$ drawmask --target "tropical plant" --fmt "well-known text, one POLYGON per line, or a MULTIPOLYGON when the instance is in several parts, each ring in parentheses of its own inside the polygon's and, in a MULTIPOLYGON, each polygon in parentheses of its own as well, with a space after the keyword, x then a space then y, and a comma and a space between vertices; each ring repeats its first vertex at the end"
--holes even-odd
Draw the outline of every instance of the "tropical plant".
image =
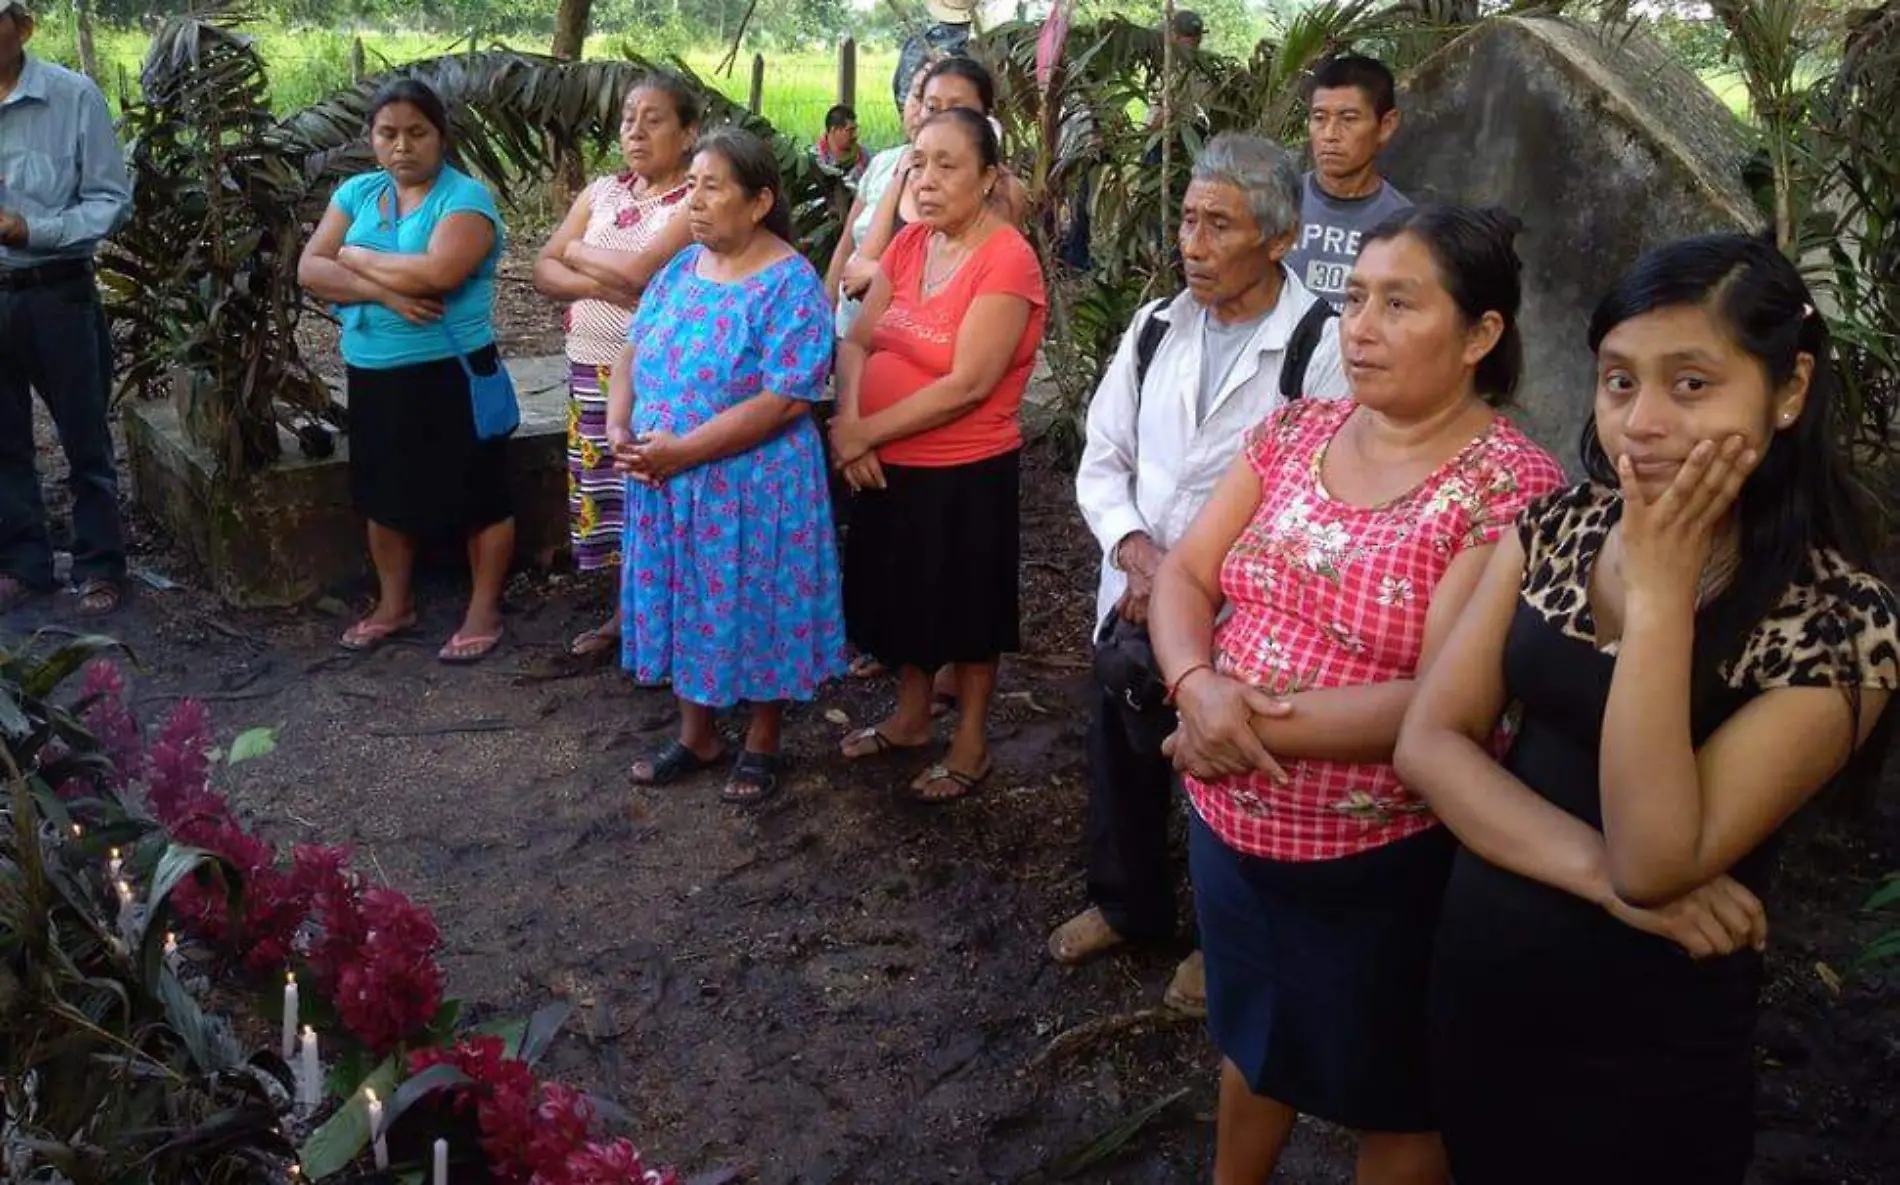
MULTIPOLYGON (((546 179, 564 157, 591 146, 600 153, 618 133, 619 100, 630 82, 658 65, 630 54, 625 60, 572 62, 502 49, 474 49, 414 62, 370 78, 280 121, 271 118, 266 70, 254 43, 239 31, 256 14, 236 4, 173 18, 156 34, 140 77, 143 97, 126 111, 137 194, 132 219, 102 257, 102 280, 124 338, 122 391, 180 396, 190 434, 213 449, 223 475, 242 475, 266 465, 280 453, 279 424, 296 431, 307 453, 328 450, 330 424, 342 421, 327 386, 301 356, 296 330, 305 305, 294 275, 307 230, 338 181, 372 166, 363 131, 372 95, 391 76, 419 77, 440 92, 449 106, 460 163, 509 198, 546 179)), ((838 234, 839 180, 819 170, 801 145, 702 83, 678 61, 669 64, 699 86, 713 122, 738 123, 775 145, 805 249, 822 260, 838 234)))
POLYGON ((1757 190, 1778 245, 1801 265, 1834 334, 1834 367, 1846 390, 1842 440, 1858 460, 1885 460, 1896 402, 1900 402, 1900 339, 1896 339, 1896 316, 1900 314, 1900 220, 1894 215, 1900 191, 1900 132, 1891 115, 1900 100, 1900 5, 1893 0, 1842 19, 1835 9, 1801 0, 1717 0, 1712 11, 1728 34, 1724 52, 1746 87, 1762 158, 1757 190), (1838 60, 1838 68, 1817 70, 1816 62, 1838 60))
POLYGON ((110 661, 90 659, 113 644, 97 637, 50 643, 44 636, 0 653, 0 920, 0 1162, 6 1181, 114 1185, 131 1180, 183 1185, 282 1185, 294 1164, 311 1181, 354 1174, 371 1145, 369 1091, 381 1096, 381 1135, 392 1163, 426 1164, 439 1137, 449 1140, 459 1177, 518 1185, 675 1185, 671 1169, 648 1169, 632 1143, 601 1130, 629 1122, 619 1107, 533 1073, 570 1011, 565 1004, 458 1034, 461 1002, 444 998, 437 929, 427 910, 395 889, 362 884, 343 849, 299 846, 288 859, 242 824, 213 781, 217 770, 273 751, 272 730, 251 729, 217 750, 203 706, 182 700, 147 743, 124 703, 124 681, 110 661), (237 1035, 288 1032, 298 1021, 322 1027, 329 1075, 305 1080, 293 1110, 293 1073, 277 1051, 250 1052, 237 1035), (79 700, 68 707, 55 694, 85 662, 79 700), (305 989, 293 1017, 283 977, 288 968, 305 989))
MULTIPOLYGON (((0 1163, 9 1180, 97 1185, 135 1179, 228 1185, 278 1180, 292 1150, 278 1124, 289 1080, 282 1060, 247 1050, 223 1021, 204 1012, 167 957, 163 918, 174 890, 202 875, 215 885, 233 884, 217 857, 172 841, 148 816, 109 808, 98 792, 112 778, 112 760, 78 714, 52 697, 84 661, 111 645, 102 638, 38 638, 0 652, 0 768, 6 777, 0 831, 0 1097, 5 1101, 0 1163)), ((102 692, 98 677, 88 675, 88 692, 102 692)))
POLYGON ((1175 206, 1186 189, 1193 160, 1209 136, 1230 130, 1258 131, 1287 143, 1303 142, 1302 84, 1315 63, 1328 56, 1357 47, 1386 55, 1423 54, 1457 32, 1460 26, 1436 6, 1388 5, 1372 0, 1326 0, 1296 12, 1274 39, 1260 42, 1247 62, 1208 52, 1181 53, 1170 62, 1157 26, 1112 17, 1072 28, 1046 91, 1036 73, 1040 26, 1020 23, 1001 26, 977 39, 976 50, 996 71, 1007 148, 1029 181, 1032 236, 1052 282, 1048 350, 1061 401, 1058 444, 1072 451, 1078 443, 1087 402, 1135 311, 1146 300, 1172 293, 1178 283, 1173 231, 1175 206), (1060 263, 1056 235, 1085 175, 1092 181, 1092 269, 1072 275, 1060 263))

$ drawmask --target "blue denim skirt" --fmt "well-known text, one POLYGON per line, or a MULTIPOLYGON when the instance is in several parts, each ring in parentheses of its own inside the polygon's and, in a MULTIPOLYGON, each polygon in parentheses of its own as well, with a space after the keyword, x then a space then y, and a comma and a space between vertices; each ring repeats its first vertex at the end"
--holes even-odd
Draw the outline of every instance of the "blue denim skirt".
POLYGON ((1363 1132, 1434 1131, 1426 1067, 1426 995, 1432 940, 1456 842, 1442 826, 1364 853, 1331 860, 1292 862, 1262 859, 1231 849, 1190 811, 1189 859, 1205 961, 1209 1030, 1222 1055, 1239 1069, 1253 1091, 1307 1114, 1363 1132))

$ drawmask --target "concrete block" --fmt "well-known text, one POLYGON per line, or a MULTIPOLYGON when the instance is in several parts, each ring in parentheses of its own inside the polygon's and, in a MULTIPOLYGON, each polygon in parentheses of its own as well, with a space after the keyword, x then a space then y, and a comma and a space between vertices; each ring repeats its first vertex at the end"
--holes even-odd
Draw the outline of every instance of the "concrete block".
MULTIPOLYGON (((348 488, 348 436, 341 436, 334 456, 317 461, 302 457, 293 438, 282 432, 283 456, 260 474, 219 478, 207 451, 187 437, 172 401, 129 403, 123 419, 135 502, 177 538, 209 587, 228 602, 250 608, 298 604, 368 571, 364 526, 351 507, 348 488)), ((509 466, 517 517, 517 561, 544 564, 555 562, 568 547, 566 453, 566 360, 556 357, 509 360, 521 403, 522 426, 511 440, 509 466)))
POLYGON ((1384 156, 1384 171, 1413 200, 1504 206, 1525 221, 1517 246, 1524 263, 1525 380, 1512 416, 1575 473, 1578 437, 1594 399, 1595 369, 1585 338, 1591 310, 1616 277, 1648 249, 1695 232, 1755 230, 1765 223, 1740 178, 1751 144, 1740 122, 1702 82, 1644 32, 1629 34, 1553 18, 1500 18, 1487 21, 1426 60, 1401 81, 1402 126, 1384 156))

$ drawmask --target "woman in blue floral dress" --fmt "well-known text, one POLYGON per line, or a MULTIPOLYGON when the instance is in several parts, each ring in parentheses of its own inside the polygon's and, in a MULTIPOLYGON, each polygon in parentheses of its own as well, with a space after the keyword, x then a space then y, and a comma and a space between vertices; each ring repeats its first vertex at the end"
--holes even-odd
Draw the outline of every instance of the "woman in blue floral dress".
POLYGON ((811 700, 823 682, 844 672, 845 654, 838 560, 832 531, 824 450, 809 409, 825 390, 832 357, 831 311, 818 275, 792 247, 789 215, 772 150, 750 134, 728 130, 709 136, 693 160, 687 213, 695 241, 656 275, 643 298, 611 381, 607 434, 618 467, 629 476, 622 601, 623 665, 642 683, 670 682, 681 704, 680 735, 633 765, 634 781, 657 786, 724 761, 725 746, 714 727, 714 710, 744 701, 753 705, 750 725, 722 797, 737 804, 757 804, 778 789, 781 710, 786 700, 811 700))

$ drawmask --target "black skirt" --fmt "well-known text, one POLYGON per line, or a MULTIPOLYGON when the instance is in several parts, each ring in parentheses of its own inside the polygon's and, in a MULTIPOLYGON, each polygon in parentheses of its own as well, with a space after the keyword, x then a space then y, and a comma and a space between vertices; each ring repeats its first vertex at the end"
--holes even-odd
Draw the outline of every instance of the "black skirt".
POLYGON ((844 599, 850 641, 888 666, 909 666, 930 670, 952 662, 988 662, 1020 647, 1018 582, 1020 453, 1013 452, 964 465, 940 467, 884 465, 886 489, 863 491, 854 496, 844 559, 844 599))
MULTIPOLYGON (((355 510, 377 524, 411 535, 475 532, 513 517, 507 470, 507 438, 477 440, 467 376, 454 358, 376 370, 352 367, 347 370, 351 493, 355 510)), ((492 344, 468 355, 469 364, 484 373, 501 363, 492 344)))
POLYGON ((1196 814, 1190 812, 1190 866, 1205 960, 1209 1031, 1221 1053, 1239 1069, 1253 1091, 1307 1114, 1364 1132, 1435 1131, 1426 1061, 1427 986, 1434 929, 1456 842, 1442 826, 1355 856, 1292 863, 1259 858, 1230 849, 1196 814))

